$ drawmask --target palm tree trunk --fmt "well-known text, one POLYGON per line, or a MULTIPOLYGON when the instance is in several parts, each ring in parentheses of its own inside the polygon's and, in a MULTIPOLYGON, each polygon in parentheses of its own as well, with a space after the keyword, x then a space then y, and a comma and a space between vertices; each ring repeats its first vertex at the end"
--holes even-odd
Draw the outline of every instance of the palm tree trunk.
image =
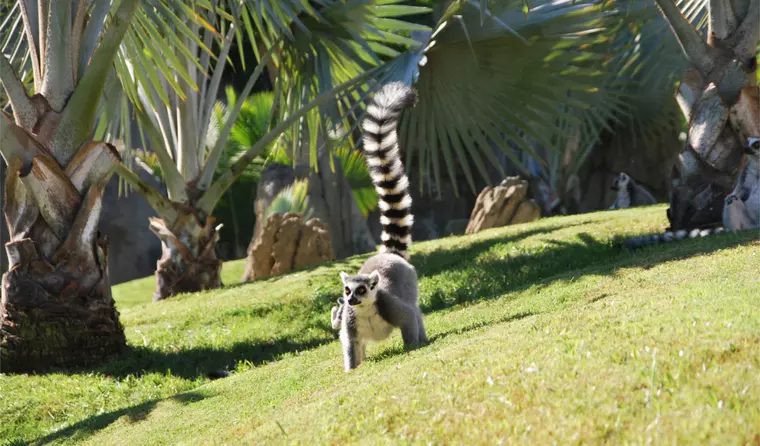
POLYGON ((203 217, 199 211, 188 207, 178 207, 178 217, 169 225, 161 218, 151 218, 150 228, 162 242, 162 258, 157 262, 156 279, 156 291, 153 296, 154 301, 162 300, 180 293, 201 291, 221 287, 221 275, 222 261, 218 259, 215 250, 219 237, 220 226, 214 226, 215 219, 210 216, 203 217))
POLYGON ((749 137, 760 136, 760 90, 758 90, 756 73, 757 67, 756 50, 760 36, 760 11, 757 0, 710 0, 709 5, 709 38, 705 41, 683 16, 671 0, 656 0, 693 67, 686 75, 679 86, 677 100, 689 122, 686 148, 681 154, 673 169, 671 202, 668 214, 672 230, 720 225, 724 199, 731 191, 743 161, 742 153, 749 137))
POLYGON ((332 240, 333 249, 337 258, 343 258, 358 254, 370 252, 376 249, 376 243, 363 216, 354 198, 339 161, 334 160, 334 170, 330 168, 329 153, 323 152, 318 154, 318 171, 311 171, 306 163, 302 164, 303 168, 296 168, 296 177, 308 177, 309 181, 308 194, 310 202, 314 212, 313 216, 319 219, 328 225, 332 240))
POLYGON ((3 277, 0 316, 0 370, 7 372, 41 371, 53 367, 77 366, 96 362, 122 351, 127 344, 110 289, 107 262, 107 240, 97 232, 103 190, 113 172, 113 165, 119 162, 119 155, 112 146, 104 143, 85 143, 65 167, 60 166, 47 148, 42 146, 23 129, 0 116, 0 145, 8 165, 5 187, 4 213, 9 231, 10 241, 5 245, 10 269, 3 277))

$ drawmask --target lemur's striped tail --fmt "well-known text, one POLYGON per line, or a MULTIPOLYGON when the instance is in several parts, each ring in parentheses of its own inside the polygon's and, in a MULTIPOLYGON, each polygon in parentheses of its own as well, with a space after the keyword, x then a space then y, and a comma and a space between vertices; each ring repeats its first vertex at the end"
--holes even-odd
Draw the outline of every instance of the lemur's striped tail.
POLYGON ((415 91, 400 82, 393 82, 385 85, 375 94, 373 100, 367 107, 366 116, 363 122, 363 147, 372 180, 379 197, 380 221, 383 228, 381 236, 382 243, 381 252, 395 253, 408 260, 408 249, 411 243, 411 232, 413 221, 411 210, 412 201, 409 192, 409 181, 405 173, 398 144, 397 126, 402 109, 415 106, 417 98, 415 91))
POLYGON ((674 231, 668 231, 663 233, 653 234, 642 236, 627 238, 624 243, 627 248, 632 251, 638 249, 648 246, 670 242, 679 240, 709 236, 715 234, 725 232, 723 227, 707 229, 694 229, 690 231, 684 230, 674 231))

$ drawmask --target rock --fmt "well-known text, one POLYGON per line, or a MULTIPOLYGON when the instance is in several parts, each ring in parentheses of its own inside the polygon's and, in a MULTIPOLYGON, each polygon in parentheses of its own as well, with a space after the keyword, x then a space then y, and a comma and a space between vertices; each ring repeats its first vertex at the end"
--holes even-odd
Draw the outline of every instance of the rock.
POLYGON ((508 187, 510 186, 523 184, 524 180, 523 180, 518 176, 515 176, 511 177, 507 177, 503 180, 501 182, 498 186, 504 187, 508 187))
POLYGON ((541 210, 538 204, 531 198, 520 203, 514 215, 509 223, 511 225, 531 222, 540 219, 541 210))
POLYGON ((540 208, 534 200, 525 200, 528 190, 528 182, 517 177, 508 177, 498 186, 494 187, 488 186, 482 190, 477 199, 465 232, 471 234, 485 229, 536 220, 540 215, 540 208))
MULTIPOLYGON (((376 250, 376 242, 369 230, 366 222, 354 200, 351 190, 339 162, 334 160, 334 171, 326 153, 320 153, 318 158, 319 170, 314 172, 308 164, 292 167, 274 163, 270 164, 261 175, 254 207, 256 218, 254 233, 248 248, 249 255, 242 281, 254 280, 254 266, 250 264, 252 258, 250 254, 261 235, 265 223, 263 215, 277 194, 298 179, 308 178, 308 195, 313 214, 329 230, 331 251, 341 258, 361 253, 370 252, 376 250)), ((260 277, 257 272, 255 277, 260 277)))
POLYGON ((251 280, 285 273, 294 269, 317 265, 335 259, 330 233, 326 224, 314 217, 305 223, 302 216, 292 213, 271 215, 262 226, 261 232, 249 249, 248 264, 244 280, 251 280))
POLYGON ((293 268, 297 269, 319 264, 335 259, 332 247, 330 234, 327 226, 318 219, 313 218, 306 222, 306 227, 302 230, 301 237, 294 259, 294 263, 293 268))

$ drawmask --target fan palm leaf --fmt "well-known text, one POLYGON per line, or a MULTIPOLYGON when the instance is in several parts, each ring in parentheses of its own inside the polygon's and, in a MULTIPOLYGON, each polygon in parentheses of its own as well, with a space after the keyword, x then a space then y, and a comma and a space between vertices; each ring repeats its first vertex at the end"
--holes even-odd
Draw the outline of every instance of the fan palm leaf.
MULTIPOLYGON (((419 106, 405 113, 401 126, 401 137, 407 152, 407 170, 418 170, 422 191, 424 178, 432 177, 439 184, 444 173, 453 180, 462 174, 473 193, 478 178, 491 183, 493 169, 503 176, 502 156, 527 174, 538 174, 551 182, 558 181, 562 171, 575 172, 597 144, 602 132, 618 132, 645 145, 673 132, 681 122, 671 93, 686 64, 677 47, 664 37, 667 25, 650 5, 642 1, 542 1, 526 3, 519 0, 489 2, 454 1, 444 12, 434 34, 416 33, 423 49, 405 53, 409 60, 420 63, 419 69, 411 63, 396 66, 392 76, 410 83, 417 79, 419 106)), ((697 23, 703 22, 705 0, 683 1, 681 7, 697 23)), ((451 181, 458 194, 458 181, 451 181)))
POLYGON ((281 190, 275 197, 270 204, 264 214, 264 220, 268 219, 271 215, 279 213, 294 213, 302 215, 305 221, 309 220, 313 214, 313 210, 310 205, 308 194, 308 180, 298 180, 281 190))

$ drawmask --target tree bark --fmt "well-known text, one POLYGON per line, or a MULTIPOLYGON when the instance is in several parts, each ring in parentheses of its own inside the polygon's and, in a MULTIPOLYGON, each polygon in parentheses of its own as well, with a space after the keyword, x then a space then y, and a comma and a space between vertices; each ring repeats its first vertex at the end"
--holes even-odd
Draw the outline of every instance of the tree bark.
POLYGON ((222 262, 217 257, 215 249, 219 238, 219 230, 222 225, 214 226, 215 219, 210 216, 203 217, 201 212, 189 207, 182 207, 176 220, 169 226, 162 218, 150 218, 150 228, 162 242, 162 258, 157 262, 156 279, 156 291, 153 296, 154 301, 162 300, 180 293, 194 292, 222 287, 221 274, 222 262))
POLYGON ((677 93, 678 102, 689 123, 686 146, 673 168, 670 207, 667 212, 672 230, 708 227, 721 224, 724 199, 731 191, 743 164, 743 153, 747 138, 760 135, 760 92, 757 85, 757 61, 755 53, 759 38, 760 12, 757 0, 742 2, 711 1, 708 40, 704 40, 683 16, 671 0, 656 0, 693 67, 683 79, 677 93))
POLYGON ((334 159, 334 172, 331 168, 328 154, 324 152, 318 155, 318 171, 308 171, 306 165, 302 169, 296 168, 296 177, 308 177, 309 181, 308 194, 311 205, 314 211, 313 217, 317 218, 328 225, 331 235, 334 252, 337 258, 343 258, 376 250, 376 243, 363 216, 356 203, 339 161, 334 159))
MULTIPOLYGON (((97 232, 103 190, 119 157, 113 147, 104 143, 85 144, 77 153, 76 161, 63 169, 44 147, 22 129, 14 126, 17 140, 25 150, 14 150, 4 146, 3 154, 8 164, 5 186, 4 212, 11 240, 5 244, 10 270, 3 276, 0 315, 0 372, 42 371, 55 367, 71 367, 94 363, 122 351, 127 344, 110 289, 107 262, 107 239, 97 232), (88 165, 87 175, 82 169, 88 165)), ((7 119, 3 121, 3 131, 11 131, 7 119)))

